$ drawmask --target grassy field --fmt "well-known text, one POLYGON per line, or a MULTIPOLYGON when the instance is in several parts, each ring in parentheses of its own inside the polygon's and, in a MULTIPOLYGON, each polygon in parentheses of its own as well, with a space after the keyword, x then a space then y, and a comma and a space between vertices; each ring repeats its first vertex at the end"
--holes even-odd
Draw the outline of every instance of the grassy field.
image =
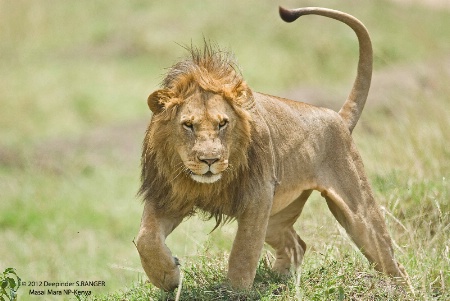
MULTIPOLYGON (((331 20, 310 16, 289 25, 280 22, 274 1, 203 1, 197 0, 156 2, 139 0, 121 1, 0 1, 0 272, 12 266, 25 283, 18 291, 19 300, 66 300, 61 296, 31 296, 28 291, 42 289, 28 281, 71 282, 85 280, 105 280, 105 287, 75 287, 93 292, 92 300, 173 300, 176 294, 166 294, 147 283, 132 241, 138 230, 142 206, 135 196, 139 183, 140 144, 150 115, 146 103, 146 96, 157 88, 165 69, 185 54, 180 44, 200 44, 205 37, 233 50, 239 61, 245 78, 254 90, 290 97, 339 109, 350 88, 356 70, 357 42, 350 29, 331 20)), ((396 286, 373 270, 339 227, 319 195, 313 195, 296 226, 308 246, 304 263, 298 276, 288 281, 273 276, 268 267, 273 259, 269 248, 264 252, 253 291, 237 293, 219 285, 225 276, 226 260, 234 234, 235 224, 227 225, 208 235, 214 224, 191 217, 169 237, 167 243, 182 262, 184 279, 180 300, 450 300, 450 106, 450 12, 432 7, 397 4, 387 1, 286 1, 279 2, 288 7, 315 5, 339 9, 355 15, 365 23, 372 36, 375 55, 375 74, 368 103, 354 135, 395 244, 396 255, 409 272, 417 296, 396 286)))

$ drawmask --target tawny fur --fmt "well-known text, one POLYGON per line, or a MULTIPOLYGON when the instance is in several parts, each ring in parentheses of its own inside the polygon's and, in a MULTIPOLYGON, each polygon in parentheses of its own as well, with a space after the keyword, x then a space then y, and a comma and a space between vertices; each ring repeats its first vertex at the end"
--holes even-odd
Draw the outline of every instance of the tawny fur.
POLYGON ((252 284, 263 245, 265 241, 276 250, 276 260, 272 269, 281 274, 288 274, 301 264, 307 246, 292 227, 300 215, 306 200, 314 189, 320 191, 333 214, 364 254, 380 271, 407 280, 407 274, 394 258, 391 240, 364 171, 362 162, 350 135, 362 111, 370 84, 372 53, 369 36, 363 25, 352 16, 326 9, 311 8, 303 10, 281 10, 282 18, 291 22, 301 14, 320 14, 340 20, 356 31, 360 46, 360 57, 357 76, 351 93, 339 114, 327 109, 254 92, 247 86, 240 73, 232 55, 206 43, 203 50, 190 49, 190 57, 170 68, 161 88, 149 96, 148 103, 153 115, 144 140, 142 158, 142 183, 140 192, 146 203, 136 243, 143 267, 152 283, 168 291, 177 287, 180 275, 177 259, 173 258, 164 241, 185 217, 199 211, 205 212, 216 219, 217 224, 233 218, 238 221, 238 228, 229 259, 228 279, 234 288, 249 288, 252 284))

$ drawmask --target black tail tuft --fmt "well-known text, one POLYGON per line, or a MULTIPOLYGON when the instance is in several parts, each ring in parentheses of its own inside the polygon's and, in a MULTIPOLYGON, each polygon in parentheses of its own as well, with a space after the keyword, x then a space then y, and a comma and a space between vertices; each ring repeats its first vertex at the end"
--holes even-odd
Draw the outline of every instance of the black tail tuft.
POLYGON ((289 23, 294 21, 299 18, 302 14, 298 13, 297 13, 293 10, 286 9, 280 6, 279 9, 279 13, 282 20, 289 23))

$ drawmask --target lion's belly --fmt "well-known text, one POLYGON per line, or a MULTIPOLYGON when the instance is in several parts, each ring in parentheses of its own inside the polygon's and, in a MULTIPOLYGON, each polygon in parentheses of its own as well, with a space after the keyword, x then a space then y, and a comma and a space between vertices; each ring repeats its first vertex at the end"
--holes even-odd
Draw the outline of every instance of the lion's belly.
POLYGON ((284 209, 293 202, 301 195, 303 191, 307 190, 308 189, 302 185, 303 186, 300 186, 288 189, 286 187, 284 190, 281 186, 275 193, 273 203, 270 216, 272 216, 284 209))

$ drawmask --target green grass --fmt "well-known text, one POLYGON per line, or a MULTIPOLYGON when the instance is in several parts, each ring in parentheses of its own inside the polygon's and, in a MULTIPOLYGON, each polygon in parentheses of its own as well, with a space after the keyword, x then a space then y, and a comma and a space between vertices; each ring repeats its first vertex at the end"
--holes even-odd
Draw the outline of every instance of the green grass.
MULTIPOLYGON (((139 149, 149 114, 145 97, 157 87, 165 69, 185 54, 178 44, 201 44, 204 36, 235 52, 245 77, 254 90, 277 94, 298 88, 330 89, 343 96, 348 92, 355 73, 357 50, 356 39, 349 29, 331 20, 310 16, 289 25, 279 21, 276 4, 269 1, 190 1, 155 3, 148 1, 30 1, 20 0, 0 3, 0 216, 0 272, 12 266, 24 281, 106 280, 106 287, 92 288, 95 300, 174 300, 176 295, 164 293, 147 283, 132 241, 138 230, 142 206, 135 196, 139 183, 139 149)), ((366 24, 372 36, 375 54, 375 78, 367 107, 354 134, 379 203, 385 210, 388 227, 396 244, 396 255, 409 272, 416 293, 415 297, 372 269, 343 233, 319 196, 313 194, 296 226, 309 247, 298 278, 281 279, 270 273, 271 249, 264 250, 253 291, 235 293, 222 284, 226 274, 226 259, 234 236, 235 224, 227 225, 208 235, 214 224, 194 217, 186 221, 168 238, 167 243, 182 262, 184 277, 181 300, 399 300, 445 300, 450 298, 450 204, 450 117, 450 56, 450 12, 415 6, 399 6, 387 1, 286 1, 282 3, 288 7, 312 5, 332 7, 354 14, 366 24)), ((19 300, 35 300, 40 298, 27 295, 30 287, 20 287, 19 300)), ((333 103, 334 94, 327 98, 333 103)))
MULTIPOLYGON (((408 294, 405 290, 399 289, 387 278, 378 274, 372 270, 355 254, 345 256, 338 260, 321 257, 321 266, 313 266, 309 261, 302 266, 302 272, 291 279, 283 279, 272 273, 268 265, 269 261, 263 260, 258 268, 253 289, 249 291, 233 291, 226 285, 219 283, 224 280, 225 266, 211 261, 211 253, 207 256, 200 256, 194 262, 189 262, 190 266, 184 269, 183 288, 178 300, 290 300, 294 298, 306 300, 378 300, 382 299, 393 300, 407 300, 408 294)), ((110 295, 106 297, 94 298, 94 300, 115 300, 119 299, 134 300, 173 300, 177 298, 177 292, 168 293, 157 289, 146 283, 141 282, 128 291, 110 295)), ((224 262, 225 256, 216 255, 212 257, 218 262, 224 262)))

